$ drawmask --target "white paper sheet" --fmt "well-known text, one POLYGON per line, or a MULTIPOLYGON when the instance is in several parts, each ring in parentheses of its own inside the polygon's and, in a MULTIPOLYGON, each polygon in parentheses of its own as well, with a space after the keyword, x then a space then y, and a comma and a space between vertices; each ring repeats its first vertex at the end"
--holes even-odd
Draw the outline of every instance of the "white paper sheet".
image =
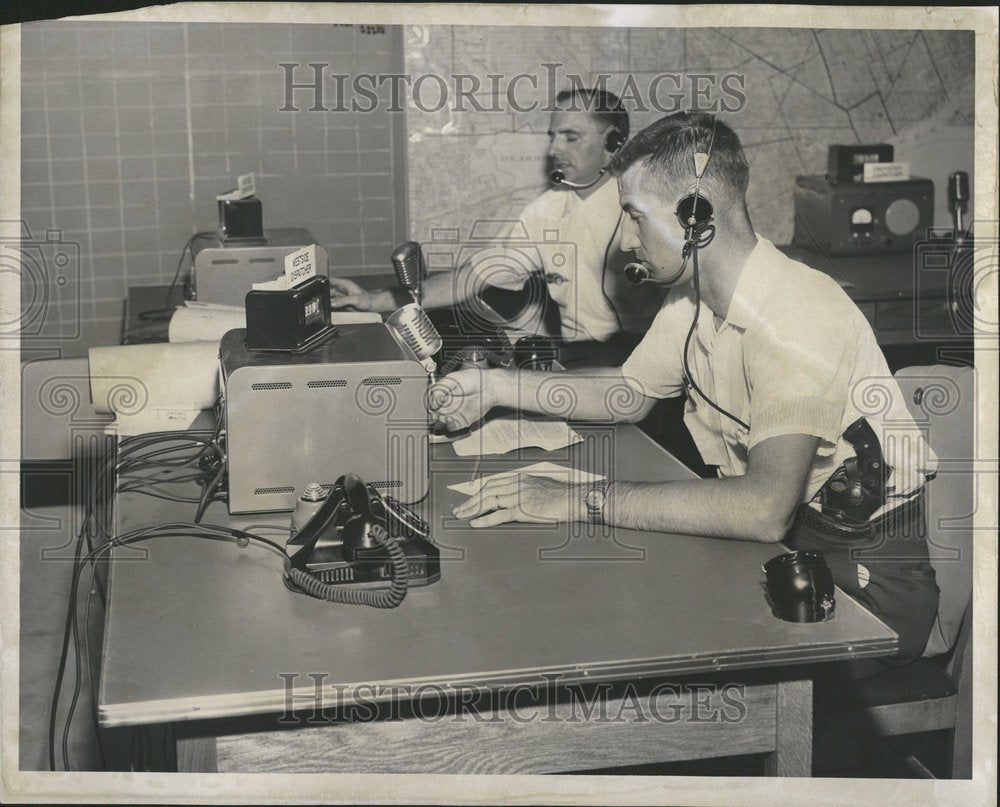
POLYGON ((582 484, 602 480, 605 476, 547 462, 541 462, 512 471, 508 471, 477 478, 467 482, 448 485, 449 489, 470 496, 476 494, 489 479, 510 477, 524 474, 560 480, 573 484, 582 484))
POLYGON ((554 450, 568 446, 581 441, 582 437, 564 422, 545 420, 533 420, 510 416, 496 418, 471 431, 468 435, 454 442, 453 447, 458 456, 501 454, 520 448, 537 447, 547 450, 554 450))
POLYGON ((230 306, 222 305, 190 303, 176 310, 171 318, 168 329, 168 342, 179 343, 203 341, 219 342, 224 334, 230 330, 246 328, 245 311, 242 306, 230 306))
POLYGON ((96 412, 111 412, 121 415, 135 415, 148 410, 180 410, 195 411, 212 407, 219 393, 219 347, 217 342, 193 342, 173 344, 166 343, 90 348, 89 356, 91 396, 96 412))

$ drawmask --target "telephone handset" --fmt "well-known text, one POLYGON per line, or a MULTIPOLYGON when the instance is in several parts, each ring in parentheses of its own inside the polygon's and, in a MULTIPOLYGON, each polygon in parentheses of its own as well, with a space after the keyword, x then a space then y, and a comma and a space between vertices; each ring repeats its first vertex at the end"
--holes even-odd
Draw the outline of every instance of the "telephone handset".
MULTIPOLYGON (((305 504, 315 507, 316 501, 322 501, 314 515, 298 531, 294 530, 287 543, 284 580, 288 589, 333 602, 392 608, 403 602, 409 587, 427 585, 440 579, 439 551, 430 541, 429 526, 409 509, 391 497, 380 495, 373 485, 366 485, 355 473, 339 477, 325 497, 305 504)), ((309 485, 310 490, 324 490, 317 485, 309 485)))
POLYGON ((491 332, 480 332, 469 335, 462 334, 458 339, 448 339, 450 349, 442 352, 440 375, 446 375, 456 370, 469 367, 490 368, 509 368, 513 363, 514 349, 506 332, 498 328, 491 332))

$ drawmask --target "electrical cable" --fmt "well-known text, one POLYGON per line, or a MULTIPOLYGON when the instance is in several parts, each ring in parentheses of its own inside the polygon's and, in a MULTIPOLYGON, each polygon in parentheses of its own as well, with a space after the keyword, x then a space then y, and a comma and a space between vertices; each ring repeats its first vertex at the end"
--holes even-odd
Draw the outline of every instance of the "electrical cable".
POLYGON ((204 525, 185 522, 172 522, 131 532, 122 536, 109 538, 108 542, 97 547, 82 558, 79 553, 83 540, 78 540, 71 584, 70 598, 64 644, 57 673, 50 714, 49 749, 50 770, 57 770, 55 762, 55 734, 57 718, 57 709, 68 658, 68 641, 71 635, 74 641, 75 669, 74 694, 66 715, 62 739, 62 756, 64 770, 69 770, 68 737, 81 686, 81 665, 79 634, 76 614, 80 577, 88 562, 93 564, 101 554, 114 548, 158 537, 193 537, 217 540, 235 540, 239 546, 244 547, 255 541, 268 546, 285 558, 284 547, 270 539, 241 530, 213 525, 204 525))
MULTIPOLYGON (((78 589, 78 575, 75 571, 81 568, 81 556, 84 543, 88 548, 88 558, 111 546, 110 539, 108 543, 95 547, 92 542, 93 537, 111 536, 111 507, 103 507, 103 488, 108 486, 109 477, 114 479, 116 467, 114 459, 129 456, 142 449, 166 440, 178 441, 178 434, 173 432, 159 432, 124 439, 118 446, 116 451, 106 457, 98 470, 95 482, 93 496, 89 497, 84 519, 76 538, 73 563, 74 575, 55 686, 49 724, 49 765, 51 770, 56 770, 55 741, 58 701, 67 662, 70 639, 74 641, 77 677, 80 670, 79 637, 76 625, 76 593, 78 589)), ((199 430, 185 434, 185 441, 205 443, 201 436, 212 435, 213 439, 220 435, 221 425, 213 431, 199 430)), ((63 750, 64 766, 68 767, 68 729, 63 738, 63 750)), ((102 585, 97 588, 103 605, 106 608, 106 596, 102 585)), ((76 684, 71 712, 79 695, 79 682, 76 684)), ((273 542, 267 542, 283 553, 284 549, 273 542)))
POLYGON ((624 216, 624 210, 620 210, 617 222, 614 228, 605 248, 602 266, 601 281, 601 288, 602 294, 615 316, 619 332, 624 331, 623 324, 619 313, 610 296, 607 292, 605 285, 608 268, 608 263, 609 253, 616 236, 621 228, 624 216))
POLYGON ((733 421, 749 432, 749 425, 719 405, 702 390, 695 380, 689 366, 688 359, 689 348, 699 320, 700 308, 700 297, 698 252, 700 247, 696 244, 692 247, 693 269, 693 284, 695 292, 695 313, 685 341, 682 358, 684 373, 689 385, 713 408, 733 421))
POLYGON ((194 519, 195 523, 199 523, 207 506, 212 500, 210 497, 210 492, 214 491, 225 473, 226 467, 224 462, 220 462, 219 469, 209 484, 204 486, 199 500, 198 505, 194 519))
POLYGON ((100 730, 98 710, 98 688, 97 683, 98 675, 94 671, 90 646, 90 613, 95 584, 97 568, 96 558, 91 565, 91 577, 87 595, 83 629, 84 637, 84 655, 90 692, 92 721, 100 760, 101 770, 107 771, 107 761, 102 734, 100 730))
POLYGON ((169 320, 177 306, 171 306, 170 299, 179 279, 185 256, 190 250, 193 264, 195 259, 193 251, 193 244, 197 239, 205 237, 215 237, 221 246, 222 241, 217 234, 211 231, 201 231, 191 236, 185 244, 181 251, 173 278, 165 295, 162 308, 138 313, 138 319, 145 321, 160 321, 169 320))

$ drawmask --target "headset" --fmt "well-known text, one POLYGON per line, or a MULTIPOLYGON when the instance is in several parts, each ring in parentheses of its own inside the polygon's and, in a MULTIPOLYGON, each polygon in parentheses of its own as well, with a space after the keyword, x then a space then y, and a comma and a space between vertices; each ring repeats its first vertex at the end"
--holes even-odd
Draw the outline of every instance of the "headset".
MULTIPOLYGON (((682 356, 686 386, 694 390, 714 409, 749 432, 749 425, 717 404, 700 387, 694 379, 689 367, 688 358, 691 340, 696 330, 700 311, 700 293, 698 252, 713 241, 716 232, 713 205, 701 192, 701 182, 711 158, 718 121, 713 115, 711 136, 706 152, 696 151, 696 135, 692 137, 692 156, 695 180, 693 189, 679 199, 675 208, 675 215, 685 234, 681 267, 669 280, 661 281, 661 285, 672 285, 683 276, 688 260, 692 259, 693 273, 692 281, 695 294, 695 314, 685 340, 682 356)), ((649 278, 649 270, 641 263, 630 263, 625 268, 626 279, 637 286, 649 278)), ((694 135, 693 122, 690 129, 694 135)))
MULTIPOLYGON (((590 183, 577 183, 566 180, 564 172, 556 169, 550 172, 549 177, 552 184, 564 186, 576 190, 580 190, 589 188, 596 184, 603 177, 607 170, 606 166, 601 168, 595 178, 590 183)), ((627 135, 616 126, 612 126, 606 134, 604 141, 604 150, 609 153, 614 154, 627 142, 627 135)))
MULTIPOLYGON (((715 234, 713 203, 701 193, 700 183, 709 163, 714 143, 716 128, 716 119, 713 115, 712 121, 713 125, 710 141, 706 152, 695 151, 695 138, 692 138, 692 153, 695 181, 693 189, 678 200, 674 213, 685 234, 685 241, 682 251, 682 263, 678 271, 668 280, 660 281, 660 285, 670 286, 677 282, 684 274, 689 259, 695 252, 711 243, 715 234)), ((650 275, 649 269, 639 262, 631 262, 624 269, 626 279, 634 285, 639 285, 649 279, 650 275)))
POLYGON ((700 311, 700 293, 698 252, 712 241, 715 235, 714 212, 711 202, 700 194, 700 182, 710 160, 716 132, 717 118, 712 116, 712 133, 707 153, 693 151, 695 138, 691 138, 696 179, 694 190, 680 199, 674 212, 685 231, 685 242, 682 252, 683 260, 678 278, 683 274, 688 258, 692 258, 693 272, 692 282, 695 293, 695 314, 686 338, 682 355, 684 374, 687 385, 696 392, 713 408, 748 432, 751 428, 748 424, 719 405, 703 391, 694 379, 688 363, 688 357, 691 340, 696 330, 700 311))
POLYGON ((606 134, 604 144, 605 151, 613 154, 621 148, 627 140, 627 136, 616 126, 612 126, 606 134))

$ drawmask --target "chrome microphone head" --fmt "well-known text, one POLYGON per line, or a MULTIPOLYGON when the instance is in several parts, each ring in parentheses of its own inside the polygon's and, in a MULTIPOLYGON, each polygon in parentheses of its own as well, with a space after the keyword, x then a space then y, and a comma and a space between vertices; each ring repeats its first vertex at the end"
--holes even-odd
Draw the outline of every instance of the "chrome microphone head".
POLYGON ((549 175, 550 181, 554 184, 562 184, 565 180, 565 174, 561 171, 557 169, 552 171, 549 175))
POLYGON ((401 287, 411 292, 418 292, 421 281, 425 275, 425 268, 420 243, 413 241, 406 241, 399 245, 391 254, 391 261, 398 281, 401 287))
POLYGON ((433 356, 440 351, 443 343, 440 335, 422 307, 413 302, 397 310, 387 318, 386 323, 401 342, 410 349, 429 372, 433 373, 436 368, 432 360, 433 356))

